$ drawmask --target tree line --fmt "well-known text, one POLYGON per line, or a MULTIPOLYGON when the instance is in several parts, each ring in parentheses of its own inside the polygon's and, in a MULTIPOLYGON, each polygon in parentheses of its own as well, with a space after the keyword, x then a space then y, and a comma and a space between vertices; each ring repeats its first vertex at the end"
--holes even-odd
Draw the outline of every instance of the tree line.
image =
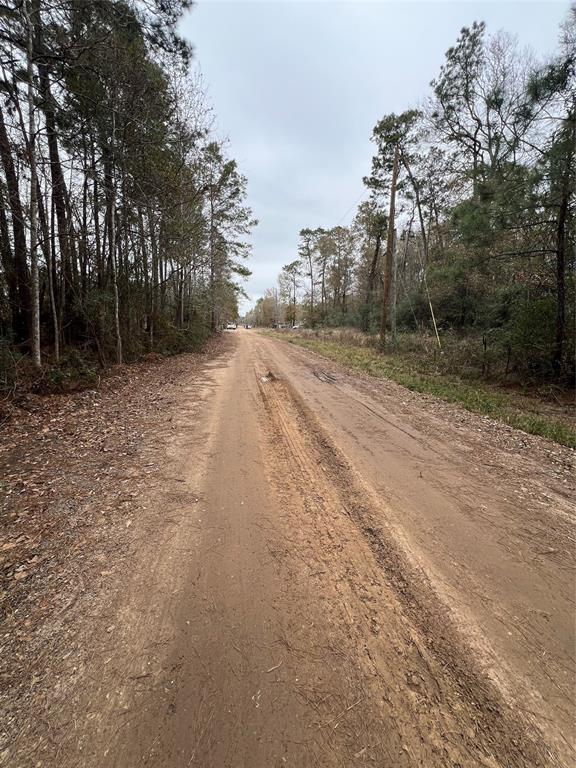
POLYGON ((446 338, 471 337, 492 348, 501 368, 514 369, 520 377, 569 381, 574 379, 574 305, 576 150, 576 8, 572 8, 560 31, 559 50, 545 62, 538 62, 507 33, 488 34, 483 22, 462 29, 420 107, 381 117, 373 131, 374 154, 371 171, 364 180, 367 197, 359 206, 351 226, 300 230, 298 258, 283 268, 278 287, 260 300, 252 314, 253 323, 302 322, 311 327, 348 325, 370 332, 414 331, 432 334, 440 348, 446 338), (397 196, 397 214, 391 216, 390 205, 393 186, 397 196), (387 243, 391 259, 386 264, 387 243))
POLYGON ((240 278, 246 276, 247 237, 255 223, 246 201, 246 181, 223 143, 213 136, 213 114, 205 99, 201 79, 190 73, 191 47, 177 34, 177 22, 192 3, 188 0, 15 0, 0 8, 0 384, 8 387, 20 360, 31 360, 36 367, 81 353, 98 360, 100 365, 134 359, 148 351, 172 352, 190 348, 237 311, 240 278))

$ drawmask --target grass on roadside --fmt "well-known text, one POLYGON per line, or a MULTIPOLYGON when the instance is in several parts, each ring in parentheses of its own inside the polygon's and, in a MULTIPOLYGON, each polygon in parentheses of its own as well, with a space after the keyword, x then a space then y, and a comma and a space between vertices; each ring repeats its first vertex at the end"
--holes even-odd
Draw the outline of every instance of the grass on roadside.
POLYGON ((531 434, 542 436, 569 447, 576 448, 576 430, 556 418, 537 411, 537 401, 520 394, 501 392, 478 383, 467 383, 451 376, 422 371, 395 353, 384 355, 374 348, 353 346, 337 342, 289 336, 283 333, 274 333, 275 337, 314 351, 327 358, 375 377, 390 379, 412 391, 433 395, 449 402, 458 403, 467 410, 485 415, 531 434))

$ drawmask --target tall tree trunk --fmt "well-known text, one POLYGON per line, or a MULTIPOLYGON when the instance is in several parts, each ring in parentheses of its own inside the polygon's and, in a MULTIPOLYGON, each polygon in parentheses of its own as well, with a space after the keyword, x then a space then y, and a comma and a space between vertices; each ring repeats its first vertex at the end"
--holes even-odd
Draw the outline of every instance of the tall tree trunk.
POLYGON ((377 232, 375 245, 368 275, 365 298, 365 304, 362 316, 362 330, 367 333, 370 328, 371 307, 373 294, 376 281, 376 273, 380 252, 382 233, 380 230, 377 232))
POLYGON ((118 285, 116 253, 116 235, 115 212, 115 194, 113 190, 112 197, 112 202, 110 234, 109 240, 110 244, 110 250, 111 268, 114 302, 114 321, 116 341, 116 362, 121 365, 123 361, 123 355, 122 340, 120 322, 120 307, 118 285))
POLYGON ((210 264, 210 300, 211 304, 210 311, 210 328, 213 333, 216 330, 217 324, 216 310, 215 281, 215 242, 214 201, 213 197, 214 193, 214 186, 211 184, 210 195, 210 233, 209 242, 210 264))
POLYGON ((567 118, 567 131, 566 142, 567 146, 566 161, 562 179, 561 196, 556 229, 556 295, 557 303, 555 337, 555 341, 552 359, 552 366, 556 376, 560 376, 562 368, 565 334, 565 313, 566 292, 565 283, 568 209, 571 193, 571 184, 572 166, 570 161, 574 156, 574 148, 576 144, 576 110, 572 109, 567 118))
POLYGON ((67 201, 66 186, 59 154, 54 104, 51 89, 48 65, 43 57, 44 52, 40 14, 40 0, 32 0, 37 18, 37 22, 35 26, 35 46, 41 98, 41 106, 45 119, 45 130, 48 147, 52 192, 58 228, 58 240, 62 265, 64 303, 60 311, 65 313, 73 306, 74 298, 74 280, 73 265, 76 260, 72 218, 67 215, 67 201))
POLYGON ((420 224, 424 256, 424 268, 428 267, 429 253, 428 238, 424 218, 421 201, 419 186, 403 153, 401 156, 402 163, 407 173, 413 189, 415 196, 416 207, 418 214, 420 224))
POLYGON ((54 356, 57 362, 60 357, 60 337, 57 306, 55 296, 54 278, 50 244, 50 231, 47 219, 46 211, 39 183, 37 185, 37 197, 40 228, 42 235, 42 248, 47 268, 48 288, 50 303, 50 309, 52 318, 54 341, 54 356))
POLYGON ((565 332, 565 291, 566 233, 566 225, 569 197, 569 193, 566 188, 562 197, 558 217, 556 235, 556 298, 557 302, 555 336, 555 341, 552 360, 552 366, 556 376, 561 375, 565 332))
POLYGON ((100 201, 94 137, 92 135, 91 140, 91 170, 93 177, 93 185, 92 189, 93 195, 94 238, 95 244, 97 272, 97 285, 99 289, 103 289, 105 285, 105 262, 103 246, 101 241, 100 216, 100 201))
POLYGON ((313 266, 312 251, 308 246, 308 257, 310 273, 310 324, 312 328, 315 326, 314 301, 314 283, 313 266))
POLYGON ((391 292, 392 268, 394 241, 395 217, 395 200, 399 158, 399 147, 396 146, 393 165, 390 198, 387 238, 386 258, 382 304, 382 308, 379 343, 381 348, 385 350, 386 338, 386 330, 389 300, 391 292))
POLYGON ((151 205, 148 208, 148 223, 150 234, 151 258, 151 262, 152 280, 150 296, 150 324, 149 329, 150 349, 152 352, 154 344, 155 316, 157 303, 158 285, 158 253, 155 223, 151 205))
POLYGON ((444 241, 439 216, 438 208, 435 199, 433 202, 433 211, 438 242, 439 249, 441 258, 444 256, 444 241))
POLYGON ((31 317, 31 297, 27 259, 27 251, 24 218, 17 177, 11 147, 5 125, 3 112, 0 106, 0 156, 6 179, 13 235, 13 259, 17 293, 17 301, 13 309, 14 324, 13 329, 17 342, 25 342, 29 337, 29 333, 31 317))
POLYGON ((145 305, 144 310, 146 318, 145 327, 149 331, 151 319, 151 303, 150 288, 149 265, 147 245, 144 224, 144 219, 141 206, 138 206, 138 219, 142 265, 144 288, 145 305))
POLYGON ((397 335, 397 264, 396 241, 396 229, 394 229, 393 265, 392 271, 391 292, 391 331, 393 343, 396 343, 397 335))
POLYGON ((0 263, 4 272, 8 293, 8 300, 10 311, 10 330, 14 331, 17 324, 17 319, 19 308, 19 300, 17 276, 15 271, 13 253, 10 238, 3 191, 3 186, 0 182, 0 263))
POLYGON ((79 251, 80 271, 80 296, 83 305, 88 289, 88 188, 88 177, 87 173, 88 165, 88 156, 86 140, 86 132, 83 125, 82 132, 83 154, 83 170, 82 205, 82 215, 80 239, 79 251))
MULTIPOLYGON (((114 318, 116 341, 116 360, 118 364, 122 364, 123 360, 123 354, 121 330, 120 325, 120 310, 118 284, 118 274, 116 258, 116 218, 115 214, 116 204, 116 187, 114 163, 114 158, 112 158, 110 180, 111 185, 110 196, 110 229, 109 236, 111 268, 114 299, 114 318)), ((114 151, 115 143, 115 114, 113 111, 112 118, 112 151, 114 151)))
POLYGON ((65 289, 62 269, 60 269, 60 278, 58 281, 57 258, 56 227, 55 223, 56 217, 54 200, 52 196, 50 198, 50 248, 52 263, 52 272, 54 279, 54 286, 58 320, 58 326, 60 330, 60 340, 62 335, 61 330, 63 325, 64 315, 65 289))
POLYGON ((322 261, 321 286, 321 320, 322 324, 324 324, 326 313, 326 258, 323 258, 322 261))
MULTIPOLYGON (((27 26, 27 91, 29 124, 28 129, 28 156, 30 168, 30 248, 32 304, 31 309, 31 348, 33 363, 37 368, 41 368, 40 323, 40 302, 38 260, 37 195, 38 187, 36 157, 36 122, 34 98, 34 72, 33 63, 34 51, 33 0, 25 0, 23 7, 27 26)), ((34 22, 38 25, 41 19, 37 18, 34 22)), ((39 14, 39 6, 35 11, 39 14)))

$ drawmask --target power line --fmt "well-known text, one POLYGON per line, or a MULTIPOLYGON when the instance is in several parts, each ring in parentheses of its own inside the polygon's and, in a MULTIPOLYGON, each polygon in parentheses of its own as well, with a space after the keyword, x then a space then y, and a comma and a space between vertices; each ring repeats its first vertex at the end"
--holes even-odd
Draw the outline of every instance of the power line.
POLYGON ((368 190, 364 189, 356 201, 352 204, 338 221, 335 226, 339 226, 340 224, 348 215, 359 203, 363 197, 367 194, 368 190))

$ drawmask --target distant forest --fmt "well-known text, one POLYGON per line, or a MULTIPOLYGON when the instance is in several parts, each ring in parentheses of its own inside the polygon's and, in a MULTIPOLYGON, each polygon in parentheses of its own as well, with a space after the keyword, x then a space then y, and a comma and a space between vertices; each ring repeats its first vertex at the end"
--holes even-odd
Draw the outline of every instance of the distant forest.
POLYGON ((246 182, 224 145, 212 136, 213 115, 205 100, 200 78, 190 74, 191 49, 176 33, 177 24, 191 0, 15 0, 1 5, 0 16, 0 389, 11 391, 22 377, 48 367, 53 383, 109 363, 133 360, 146 353, 183 351, 199 343, 224 320, 237 314, 238 277, 246 276, 247 236, 255 222, 246 203, 246 182))
POLYGON ((483 22, 463 29, 418 108, 383 116, 373 130, 374 155, 370 174, 364 179, 366 194, 351 225, 324 229, 309 225, 300 231, 297 259, 283 268, 277 286, 261 299, 246 320, 257 325, 300 324, 316 329, 346 326, 375 334, 379 328, 385 298, 387 339, 392 346, 402 344, 402 335, 427 334, 438 349, 459 339, 488 354, 493 372, 512 374, 522 381, 553 381, 565 385, 574 380, 575 310, 576 69, 576 11, 573 6, 559 32, 559 50, 545 62, 538 62, 505 32, 488 35, 483 22), (396 214, 391 227, 389 222, 394 165, 397 171, 396 214), (389 242, 392 256, 386 275, 386 250, 389 242))

